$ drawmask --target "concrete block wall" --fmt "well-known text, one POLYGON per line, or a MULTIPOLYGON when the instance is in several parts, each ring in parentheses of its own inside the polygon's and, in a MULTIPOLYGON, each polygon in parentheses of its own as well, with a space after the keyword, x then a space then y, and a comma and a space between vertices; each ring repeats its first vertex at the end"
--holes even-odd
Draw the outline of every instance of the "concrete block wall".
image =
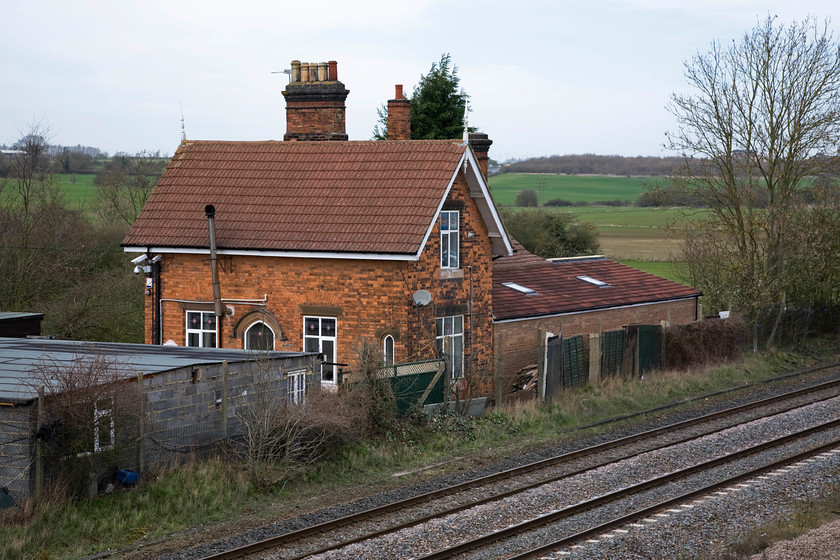
POLYGON ((143 454, 145 465, 167 462, 192 453, 200 454, 215 448, 215 444, 223 438, 238 433, 239 428, 237 406, 246 407, 262 398, 260 393, 271 392, 274 398, 285 399, 287 394, 287 381, 283 372, 306 370, 308 374, 306 382, 308 391, 317 390, 320 380, 317 367, 307 358, 291 358, 271 363, 230 363, 225 381, 222 364, 179 369, 144 378, 144 422, 145 437, 143 454))
POLYGON ((17 504, 29 496, 31 483, 30 478, 31 474, 30 470, 34 459, 34 445, 32 437, 33 426, 32 422, 33 406, 21 405, 0 407, 0 487, 5 487, 17 504))

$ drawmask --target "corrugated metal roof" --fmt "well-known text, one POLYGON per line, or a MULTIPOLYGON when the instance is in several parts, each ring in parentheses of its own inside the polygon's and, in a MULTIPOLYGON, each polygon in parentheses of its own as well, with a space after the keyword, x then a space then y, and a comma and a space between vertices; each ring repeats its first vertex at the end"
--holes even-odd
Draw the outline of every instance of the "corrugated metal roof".
POLYGON ((255 142, 187 141, 178 149, 123 243, 127 246, 150 246, 180 248, 205 248, 209 246, 205 206, 212 203, 216 209, 216 239, 219 249, 400 254, 416 254, 467 148, 453 140, 420 140, 410 141, 290 142, 265 141, 255 142))
POLYGON ((315 355, 311 353, 289 352, 272 352, 256 354, 252 351, 135 344, 68 341, 40 339, 0 338, 0 402, 21 402, 37 398, 37 384, 32 374, 40 367, 69 367, 81 360, 103 356, 111 361, 125 373, 126 378, 134 377, 140 372, 147 374, 155 374, 188 366, 216 364, 226 360, 230 363, 247 361, 263 358, 277 359, 315 355))

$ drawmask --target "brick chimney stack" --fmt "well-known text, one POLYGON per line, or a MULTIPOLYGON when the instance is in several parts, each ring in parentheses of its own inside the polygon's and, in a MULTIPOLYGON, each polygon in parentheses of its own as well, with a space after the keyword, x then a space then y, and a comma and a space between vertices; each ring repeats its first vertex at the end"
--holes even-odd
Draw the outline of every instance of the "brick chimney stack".
POLYGON ((387 101, 387 140, 411 140, 411 108, 410 101, 403 96, 403 87, 400 83, 395 86, 395 99, 387 101))
POLYGON ((487 179, 489 159, 488 151, 493 142, 489 138, 487 134, 474 132, 470 132, 468 143, 475 155, 485 180, 487 179))
POLYGON ((308 63, 295 60, 291 63, 291 80, 282 93, 286 102, 286 112, 287 130, 284 136, 284 141, 345 141, 349 139, 346 133, 346 113, 345 102, 349 91, 337 78, 337 62, 308 63))

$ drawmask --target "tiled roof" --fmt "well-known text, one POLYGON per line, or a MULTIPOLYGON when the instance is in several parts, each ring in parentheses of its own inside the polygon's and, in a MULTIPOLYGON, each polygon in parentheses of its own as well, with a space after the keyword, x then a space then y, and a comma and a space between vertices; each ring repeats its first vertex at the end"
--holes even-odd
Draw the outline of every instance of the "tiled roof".
POLYGON ((267 141, 252 142, 188 141, 179 147, 123 244, 129 246, 205 248, 209 246, 205 205, 216 206, 216 238, 219 249, 412 254, 418 251, 466 148, 451 140, 413 141, 289 142, 267 141))
POLYGON ((568 260, 552 263, 531 255, 514 241, 514 248, 519 250, 511 257, 502 257, 493 262, 493 311, 496 320, 524 318, 583 311, 693 297, 698 297, 702 294, 700 290, 647 273, 602 257, 568 260), (532 289, 536 293, 526 294, 503 285, 511 282, 532 289), (602 287, 578 278, 585 276, 607 283, 602 287))

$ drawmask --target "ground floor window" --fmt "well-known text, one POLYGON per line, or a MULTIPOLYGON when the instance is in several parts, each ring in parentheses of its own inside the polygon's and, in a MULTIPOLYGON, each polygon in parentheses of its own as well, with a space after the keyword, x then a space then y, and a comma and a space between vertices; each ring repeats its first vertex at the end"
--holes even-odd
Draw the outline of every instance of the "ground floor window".
POLYGON ((337 383, 337 365, 332 365, 337 362, 336 348, 337 344, 337 320, 333 317, 324 317, 304 316, 304 352, 317 352, 323 354, 322 377, 322 383, 337 383))
POLYGON ((186 316, 186 345, 193 347, 217 347, 217 340, 216 317, 214 312, 192 311, 187 311, 186 316))
POLYGON ((447 358, 447 367, 452 378, 459 378, 463 376, 463 316, 452 316, 448 317, 440 317, 436 319, 436 339, 438 356, 447 358))
POLYGON ((306 373, 303 369, 299 371, 289 372, 287 377, 288 383, 288 402, 291 404, 300 404, 304 402, 305 395, 306 373))
POLYGON ((245 334, 245 349, 259 351, 274 351, 274 331, 266 324, 260 321, 255 323, 248 328, 245 334))

